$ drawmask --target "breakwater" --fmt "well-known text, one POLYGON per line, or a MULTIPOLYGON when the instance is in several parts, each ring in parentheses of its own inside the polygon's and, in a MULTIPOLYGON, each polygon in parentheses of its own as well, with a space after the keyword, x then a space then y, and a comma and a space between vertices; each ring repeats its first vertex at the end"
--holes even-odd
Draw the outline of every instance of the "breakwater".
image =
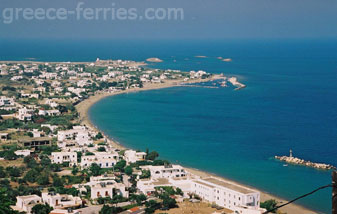
POLYGON ((318 169, 329 170, 335 170, 336 168, 336 167, 329 164, 320 163, 316 163, 309 161, 301 159, 296 157, 288 156, 275 156, 275 159, 292 164, 297 165, 301 165, 318 169))

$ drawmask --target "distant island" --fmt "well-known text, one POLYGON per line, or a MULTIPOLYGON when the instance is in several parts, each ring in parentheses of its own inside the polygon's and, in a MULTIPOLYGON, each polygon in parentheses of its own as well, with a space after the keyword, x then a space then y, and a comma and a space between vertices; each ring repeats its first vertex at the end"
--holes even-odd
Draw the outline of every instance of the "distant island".
POLYGON ((162 62, 164 61, 158 58, 149 58, 147 59, 146 60, 146 61, 151 62, 160 63, 158 62, 162 62))

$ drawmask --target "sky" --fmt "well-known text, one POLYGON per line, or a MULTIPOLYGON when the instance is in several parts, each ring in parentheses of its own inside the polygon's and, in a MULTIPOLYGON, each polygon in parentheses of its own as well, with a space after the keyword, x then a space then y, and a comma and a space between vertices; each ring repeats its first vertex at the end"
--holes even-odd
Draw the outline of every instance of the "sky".
POLYGON ((124 38, 163 39, 207 39, 240 38, 256 39, 263 38, 310 38, 326 39, 337 38, 337 0, 331 0, 1 0, 0 7, 0 38, 51 38, 62 39, 66 38, 77 39, 100 38, 124 38), (111 19, 112 15, 108 12, 104 21, 102 13, 97 15, 97 19, 89 20, 83 17, 84 8, 90 8, 94 10, 98 8, 125 9, 136 8, 138 17, 143 16, 148 8, 159 9, 159 17, 161 9, 176 8, 182 9, 184 17, 177 20, 168 20, 166 15, 165 20, 153 19, 131 20, 120 18, 111 19), (39 20, 35 18, 31 20, 24 19, 20 11, 15 18, 15 10, 30 8, 34 10, 41 8, 45 10, 52 8, 56 9, 63 8, 69 11, 74 11, 79 3, 82 3, 80 14, 68 15, 65 20, 57 19, 51 20, 46 18, 39 20))

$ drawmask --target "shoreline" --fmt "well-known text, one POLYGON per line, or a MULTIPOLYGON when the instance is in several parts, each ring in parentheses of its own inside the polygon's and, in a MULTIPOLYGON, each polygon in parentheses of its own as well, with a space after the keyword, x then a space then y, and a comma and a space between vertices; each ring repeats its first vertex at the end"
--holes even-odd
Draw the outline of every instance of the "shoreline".
MULTIPOLYGON (((129 149, 118 142, 114 140, 109 137, 95 126, 92 122, 89 117, 88 111, 94 104, 107 97, 122 94, 129 93, 133 93, 142 91, 163 89, 166 88, 175 87, 182 83, 195 83, 206 82, 223 78, 219 75, 215 75, 210 78, 192 80, 185 82, 180 81, 182 80, 169 80, 164 83, 152 84, 154 83, 145 84, 143 88, 135 88, 117 92, 115 93, 104 92, 98 93, 82 101, 75 106, 79 114, 79 122, 84 125, 96 131, 100 131, 109 142, 111 144, 115 147, 119 149, 129 149)), ((287 200, 281 198, 260 190, 251 186, 242 184, 233 180, 208 172, 193 168, 182 166, 191 173, 201 177, 208 177, 212 176, 237 185, 247 187, 254 190, 259 191, 261 195, 261 202, 271 199, 274 199, 279 202, 287 202, 287 200)), ((311 214, 320 213, 320 212, 309 209, 297 204, 290 204, 284 207, 279 210, 288 214, 311 214)))

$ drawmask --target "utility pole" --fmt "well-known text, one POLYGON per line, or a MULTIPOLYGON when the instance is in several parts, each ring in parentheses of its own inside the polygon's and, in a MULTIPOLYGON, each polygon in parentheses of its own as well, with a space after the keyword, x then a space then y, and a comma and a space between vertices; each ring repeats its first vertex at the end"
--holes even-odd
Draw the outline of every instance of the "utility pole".
POLYGON ((333 171, 332 174, 332 214, 337 214, 337 171, 333 171))

